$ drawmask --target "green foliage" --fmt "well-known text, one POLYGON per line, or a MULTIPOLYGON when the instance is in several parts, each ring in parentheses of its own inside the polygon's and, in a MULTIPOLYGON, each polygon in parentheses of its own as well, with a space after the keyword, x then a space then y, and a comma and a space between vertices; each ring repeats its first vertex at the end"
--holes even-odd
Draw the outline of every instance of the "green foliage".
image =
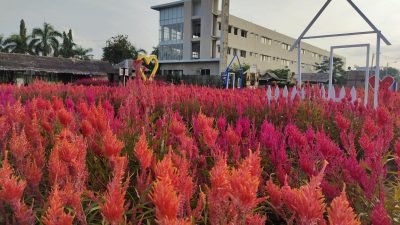
MULTIPOLYGON (((229 72, 238 73, 240 72, 240 67, 238 63, 233 63, 230 68, 229 72)), ((242 69, 242 71, 243 73, 250 69, 250 65, 245 63, 243 63, 242 65, 241 63, 242 69)))
POLYGON ((138 57, 139 53, 145 53, 145 51, 141 49, 136 49, 131 43, 128 39, 128 35, 117 35, 107 40, 106 45, 107 46, 103 48, 103 55, 102 59, 111 63, 116 64, 121 62, 126 59, 135 59, 138 57))
POLYGON ((287 80, 290 73, 290 69, 278 69, 274 70, 272 70, 270 71, 279 77, 279 78, 287 80))
MULTIPOLYGON (((337 82, 338 82, 345 73, 345 70, 343 69, 344 65, 344 63, 342 59, 337 57, 334 57, 333 60, 333 73, 334 81, 337 82)), ((316 63, 314 66, 316 70, 320 73, 328 73, 329 71, 330 63, 330 59, 326 59, 321 63, 316 63)))
POLYGON ((58 38, 61 38, 61 33, 57 31, 53 28, 53 26, 48 23, 44 23, 42 29, 40 28, 34 28, 32 32, 32 40, 30 43, 30 48, 32 48, 34 52, 35 53, 39 55, 40 54, 43 56, 48 56, 52 54, 55 56, 59 56, 59 42, 58 38))
POLYGON ((64 31, 62 35, 63 41, 61 45, 61 47, 59 51, 60 55, 65 58, 69 58, 74 56, 74 48, 76 45, 73 41, 72 30, 70 29, 67 35, 64 31))
POLYGON ((27 30, 23 18, 20 22, 20 27, 19 34, 14 34, 4 40, 3 45, 3 49, 5 52, 18 53, 24 54, 27 53, 31 53, 31 52, 28 45, 28 40, 32 37, 29 35, 27 35, 27 30))

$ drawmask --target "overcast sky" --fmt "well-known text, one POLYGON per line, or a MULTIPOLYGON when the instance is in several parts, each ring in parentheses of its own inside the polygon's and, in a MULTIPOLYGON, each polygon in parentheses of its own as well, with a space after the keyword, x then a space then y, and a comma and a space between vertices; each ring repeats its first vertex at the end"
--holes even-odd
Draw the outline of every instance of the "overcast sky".
MULTIPOLYGON (((151 51, 152 47, 158 45, 158 12, 150 9, 150 6, 169 2, 174 0, 24 0, 0 0, 0 34, 6 36, 18 32, 20 19, 24 18, 29 31, 34 27, 42 26, 44 21, 50 23, 58 30, 65 30, 72 29, 77 43, 87 48, 93 48, 94 58, 101 58, 102 50, 107 39, 117 34, 127 34, 131 42, 137 47, 151 51)), ((231 0, 231 13, 242 18, 296 38, 304 29, 324 3, 326 0, 231 0)), ((393 44, 392 46, 382 46, 382 64, 400 68, 400 0, 353 0, 359 7, 393 44)), ((349 5, 346 0, 334 0, 310 31, 309 35, 349 32, 366 31, 372 30, 368 26, 349 5)), ((308 41, 309 43, 328 50, 331 45, 370 43, 374 53, 376 44, 376 35, 364 35, 362 36, 308 41)), ((346 57, 348 66, 358 65, 365 66, 365 49, 348 49, 334 52, 346 57)))

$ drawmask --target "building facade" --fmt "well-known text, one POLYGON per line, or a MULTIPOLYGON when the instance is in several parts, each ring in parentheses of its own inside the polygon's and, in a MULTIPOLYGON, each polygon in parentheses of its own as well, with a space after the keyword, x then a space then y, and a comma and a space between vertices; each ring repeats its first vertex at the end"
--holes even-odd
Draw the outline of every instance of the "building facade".
MULTIPOLYGON (((162 75, 216 75, 220 74, 219 68, 220 56, 220 48, 221 18, 219 8, 219 0, 183 0, 179 1, 151 7, 160 12, 160 25, 159 50, 160 70, 162 75)), ((240 61, 256 68, 261 73, 271 69, 289 69, 293 72, 297 72, 297 51, 289 52, 290 47, 295 39, 285 35, 237 17, 230 15, 229 19, 228 40, 228 64, 236 54, 240 61)), ((329 57, 329 52, 306 43, 302 43, 302 72, 309 73, 315 72, 313 65, 321 62, 329 57)))

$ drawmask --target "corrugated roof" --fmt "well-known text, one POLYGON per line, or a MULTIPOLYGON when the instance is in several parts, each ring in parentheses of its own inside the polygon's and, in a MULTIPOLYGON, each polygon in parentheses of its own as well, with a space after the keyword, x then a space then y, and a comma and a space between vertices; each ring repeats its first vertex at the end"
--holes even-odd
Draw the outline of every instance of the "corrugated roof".
POLYGON ((303 82, 312 82, 325 83, 329 81, 329 74, 325 73, 302 73, 302 77, 301 77, 303 82))
POLYGON ((42 72, 55 73, 62 73, 82 75, 105 75, 115 73, 115 70, 109 62, 97 60, 83 61, 84 60, 71 59, 56 57, 49 57, 39 56, 20 54, 4 53, 0 53, 0 70, 13 71, 21 71, 26 70, 42 72))

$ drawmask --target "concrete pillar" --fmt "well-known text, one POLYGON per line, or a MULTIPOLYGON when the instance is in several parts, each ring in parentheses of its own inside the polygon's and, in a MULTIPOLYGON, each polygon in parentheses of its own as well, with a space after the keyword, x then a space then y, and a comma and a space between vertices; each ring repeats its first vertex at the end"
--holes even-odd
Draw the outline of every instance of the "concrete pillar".
POLYGON ((229 14, 230 0, 222 0, 221 24, 221 29, 220 46, 221 50, 220 51, 220 74, 225 72, 227 65, 228 53, 227 55, 228 45, 228 36, 229 18, 229 14))

